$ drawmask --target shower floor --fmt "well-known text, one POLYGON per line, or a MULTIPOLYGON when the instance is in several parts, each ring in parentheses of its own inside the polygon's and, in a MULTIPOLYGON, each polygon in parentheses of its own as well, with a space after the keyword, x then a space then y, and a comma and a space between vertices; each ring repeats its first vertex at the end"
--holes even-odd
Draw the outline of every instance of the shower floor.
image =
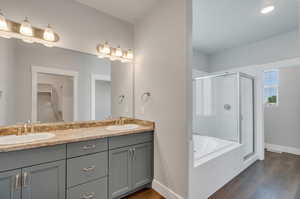
POLYGON ((280 154, 276 153, 266 152, 266 156, 264 161, 258 161, 253 165, 247 169, 218 191, 208 199, 300 199, 300 156, 293 155, 285 153, 280 154))

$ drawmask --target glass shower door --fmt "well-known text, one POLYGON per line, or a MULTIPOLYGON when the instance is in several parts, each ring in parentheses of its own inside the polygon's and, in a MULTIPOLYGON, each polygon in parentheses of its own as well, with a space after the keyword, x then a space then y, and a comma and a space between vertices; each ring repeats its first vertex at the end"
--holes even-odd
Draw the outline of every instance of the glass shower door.
POLYGON ((251 156, 255 152, 254 137, 254 84, 254 79, 251 77, 247 75, 243 74, 241 74, 240 81, 240 97, 241 101, 240 108, 241 114, 240 118, 241 122, 241 141, 243 145, 244 149, 244 158, 246 159, 251 156))

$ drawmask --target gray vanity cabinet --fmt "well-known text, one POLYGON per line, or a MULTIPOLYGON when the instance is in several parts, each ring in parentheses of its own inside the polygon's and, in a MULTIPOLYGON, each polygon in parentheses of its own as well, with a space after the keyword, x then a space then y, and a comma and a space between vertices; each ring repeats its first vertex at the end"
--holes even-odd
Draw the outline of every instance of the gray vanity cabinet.
POLYGON ((152 182, 153 175, 152 174, 153 165, 152 148, 152 139, 151 142, 148 142, 120 148, 112 150, 110 150, 109 155, 109 199, 119 198, 131 192, 149 184, 152 182))
POLYGON ((132 170, 131 147, 126 147, 118 149, 112 150, 109 153, 109 194, 110 198, 115 198, 122 195, 127 193, 131 190, 132 184, 132 173, 131 175, 132 170))
POLYGON ((22 199, 65 199, 65 160, 34 166, 22 169, 22 199))
POLYGON ((5 172, 0 173, 0 198, 3 199, 21 199, 21 188, 20 184, 21 176, 21 170, 19 169, 17 170, 16 170, 5 172))
POLYGON ((152 147, 152 143, 146 143, 134 146, 133 151, 133 158, 132 171, 133 169, 132 176, 132 183, 133 189, 135 189, 150 183, 152 182, 152 173, 153 164, 152 147))

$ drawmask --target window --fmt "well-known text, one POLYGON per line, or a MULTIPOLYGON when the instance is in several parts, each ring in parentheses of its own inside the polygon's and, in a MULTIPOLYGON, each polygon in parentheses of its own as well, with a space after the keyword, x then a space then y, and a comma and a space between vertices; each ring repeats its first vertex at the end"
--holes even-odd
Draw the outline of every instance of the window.
POLYGON ((264 71, 264 103, 267 105, 278 105, 278 99, 279 75, 279 70, 267 70, 269 71, 264 71))

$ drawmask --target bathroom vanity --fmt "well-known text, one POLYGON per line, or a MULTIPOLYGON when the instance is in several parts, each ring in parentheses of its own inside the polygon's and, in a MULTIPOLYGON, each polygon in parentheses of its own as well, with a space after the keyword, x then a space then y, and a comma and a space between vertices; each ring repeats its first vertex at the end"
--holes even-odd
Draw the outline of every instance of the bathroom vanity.
POLYGON ((104 126, 88 128, 80 128, 68 130, 51 131, 57 136, 50 139, 26 144, 6 145, 0 146, 0 199, 109 199, 120 198, 150 185, 153 178, 153 126, 140 126, 133 130, 123 130, 108 131, 104 126))

